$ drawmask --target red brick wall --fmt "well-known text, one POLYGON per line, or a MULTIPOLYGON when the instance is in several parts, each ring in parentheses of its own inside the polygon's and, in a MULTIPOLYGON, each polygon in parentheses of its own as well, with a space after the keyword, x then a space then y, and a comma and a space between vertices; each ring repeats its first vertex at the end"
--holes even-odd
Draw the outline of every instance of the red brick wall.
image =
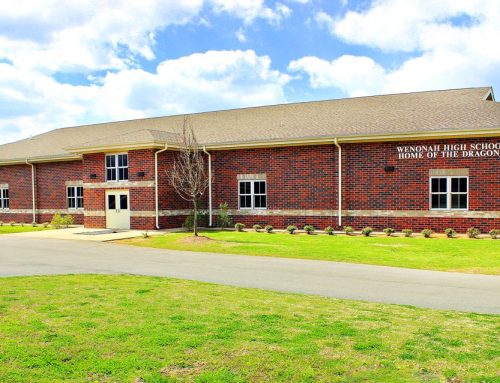
MULTIPOLYGON (((404 210, 429 211, 429 169, 469 168, 469 197, 470 211, 500 211, 500 180, 499 176, 500 158, 444 158, 417 160, 398 160, 396 147, 403 145, 421 145, 463 143, 498 142, 498 138, 478 138, 480 139, 352 144, 343 144, 343 210, 404 210), (386 165, 395 167, 395 172, 387 172, 383 169, 386 165)), ((230 209, 238 209, 237 174, 267 173, 268 210, 337 210, 337 148, 333 145, 274 148, 214 152, 213 157, 214 181, 214 207, 223 202, 228 202, 230 209)), ((474 218, 445 218, 429 217, 413 218, 364 216, 366 217, 343 217, 343 225, 350 225, 358 229, 368 225, 380 230, 389 226, 397 229, 410 228, 418 230, 428 227, 441 231, 448 226, 463 231, 474 225, 484 231, 500 226, 500 219, 474 218)), ((283 216, 279 215, 259 216, 235 215, 233 221, 242 222, 249 226, 256 224, 269 224, 281 229, 292 223, 300 227, 309 224, 322 228, 329 225, 336 226, 338 221, 335 214, 330 217, 318 216, 283 216)))
POLYGON ((382 209, 393 210, 429 210, 429 169, 443 169, 468 168, 470 173, 469 178, 470 187, 469 194, 470 205, 468 210, 477 211, 500 210, 500 179, 499 175, 500 157, 494 158, 446 158, 410 160, 398 160, 397 146, 408 145, 422 145, 487 142, 500 142, 498 138, 482 139, 425 141, 403 143, 399 142, 356 144, 343 144, 344 186, 344 195, 350 210, 382 209), (396 171, 390 172, 384 171, 384 165, 394 166, 396 171))
MULTIPOLYGON (((82 167, 82 161, 67 161, 65 162, 43 163, 35 164, 36 172, 36 209, 42 209, 61 210, 63 211, 67 209, 66 193, 66 181, 77 181, 81 180, 82 167)), ((32 203, 31 166, 27 165, 15 165, 11 166, 0 166, 0 183, 9 183, 10 209, 13 210, 20 209, 31 210, 29 214, 2 214, 0 211, 0 220, 6 222, 10 221, 23 222, 30 222, 33 220, 31 211, 32 203)), ((37 222, 47 222, 52 219, 53 213, 46 214, 36 214, 37 222)), ((71 214, 75 217, 75 222, 79 224, 83 223, 83 214, 76 212, 71 214)))
POLYGON ((231 209, 238 209, 238 185, 237 174, 244 174, 266 173, 267 179, 268 209, 337 209, 337 155, 336 148, 332 145, 324 145, 320 146, 311 146, 255 149, 213 152, 212 159, 213 177, 214 181, 213 200, 215 206, 227 201, 231 209))
MULTIPOLYGON (((31 166, 25 165, 11 165, 9 166, 0 166, 0 184, 7 183, 9 186, 10 209, 32 209, 31 166)), ((0 209, 0 221, 5 222, 9 222, 13 221, 18 222, 33 222, 31 211, 29 214, 4 214, 0 209)))

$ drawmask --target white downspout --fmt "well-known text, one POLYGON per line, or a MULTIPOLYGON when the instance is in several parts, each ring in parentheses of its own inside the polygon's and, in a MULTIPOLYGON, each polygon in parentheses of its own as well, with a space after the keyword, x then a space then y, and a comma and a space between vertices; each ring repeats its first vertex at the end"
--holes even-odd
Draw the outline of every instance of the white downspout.
POLYGON ((35 183, 35 165, 31 163, 30 164, 27 158, 26 160, 26 164, 31 166, 32 172, 32 205, 33 223, 36 223, 36 202, 35 183))
POLYGON ((335 145, 338 149, 338 223, 339 227, 342 227, 342 149, 340 145, 338 144, 338 140, 336 136, 334 142, 335 145))
POLYGON ((203 146, 203 151, 208 157, 208 166, 209 184, 208 189, 209 187, 209 227, 213 227, 213 219, 212 214, 213 216, 212 209, 212 171, 211 158, 211 154, 207 151, 205 146, 203 146))
POLYGON ((155 152, 155 227, 158 231, 159 227, 159 197, 158 176, 158 154, 162 153, 168 149, 168 143, 167 145, 166 143, 164 148, 160 150, 155 152))

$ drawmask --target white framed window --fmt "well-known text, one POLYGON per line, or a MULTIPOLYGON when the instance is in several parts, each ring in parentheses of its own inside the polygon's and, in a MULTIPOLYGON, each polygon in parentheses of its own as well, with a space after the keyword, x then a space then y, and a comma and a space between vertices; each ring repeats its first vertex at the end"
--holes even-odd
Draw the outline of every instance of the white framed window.
POLYGON ((9 209, 9 192, 8 188, 0 188, 0 209, 9 209))
POLYGON ((439 177, 430 177, 430 204, 431 210, 468 210, 468 177, 464 176, 441 176, 439 177))
POLYGON ((128 181, 128 154, 124 154, 116 154, 106 155, 106 181, 128 181))
POLYGON ((67 203, 68 209, 83 209, 84 207, 83 191, 83 187, 81 186, 68 186, 67 189, 67 203))
POLYGON ((238 185, 239 197, 239 209, 267 209, 267 188, 266 181, 262 180, 240 180, 238 185))

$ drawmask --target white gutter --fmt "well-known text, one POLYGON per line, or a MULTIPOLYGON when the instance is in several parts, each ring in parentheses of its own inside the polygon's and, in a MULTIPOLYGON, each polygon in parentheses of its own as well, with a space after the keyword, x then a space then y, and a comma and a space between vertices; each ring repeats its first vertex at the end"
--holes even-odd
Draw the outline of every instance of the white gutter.
POLYGON ((334 142, 335 145, 338 149, 338 223, 339 227, 342 227, 342 149, 340 145, 339 146, 337 137, 335 137, 334 142))
POLYGON ((211 158, 211 154, 207 151, 205 146, 203 146, 203 151, 208 157, 208 166, 209 184, 208 189, 209 187, 209 227, 213 227, 213 219, 212 214, 213 216, 212 209, 212 171, 211 158))
POLYGON ((32 170, 32 205, 33 223, 36 223, 36 202, 35 183, 35 165, 31 163, 30 164, 27 158, 25 162, 28 165, 30 165, 32 170))
POLYGON ((158 231, 159 227, 159 203, 158 172, 158 154, 162 153, 168 149, 168 143, 167 145, 166 143, 164 148, 160 150, 155 152, 155 227, 158 231))

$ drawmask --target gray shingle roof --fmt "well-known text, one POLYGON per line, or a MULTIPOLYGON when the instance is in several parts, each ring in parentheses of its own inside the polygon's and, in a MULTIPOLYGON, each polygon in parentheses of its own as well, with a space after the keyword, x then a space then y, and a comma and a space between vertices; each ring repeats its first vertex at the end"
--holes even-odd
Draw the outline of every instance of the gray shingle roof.
MULTIPOLYGON (((215 146, 275 141, 286 141, 340 137, 350 137, 374 135, 392 135, 428 132, 428 134, 451 131, 500 130, 500 103, 484 100, 491 87, 473 88, 386 95, 257 107, 191 114, 189 118, 199 143, 203 145, 215 146)), ((58 129, 27 139, 0 146, 0 162, 9 160, 75 156, 67 149, 84 148, 117 144, 130 145, 138 143, 173 143, 178 142, 184 119, 182 115, 97 124, 58 129)))

